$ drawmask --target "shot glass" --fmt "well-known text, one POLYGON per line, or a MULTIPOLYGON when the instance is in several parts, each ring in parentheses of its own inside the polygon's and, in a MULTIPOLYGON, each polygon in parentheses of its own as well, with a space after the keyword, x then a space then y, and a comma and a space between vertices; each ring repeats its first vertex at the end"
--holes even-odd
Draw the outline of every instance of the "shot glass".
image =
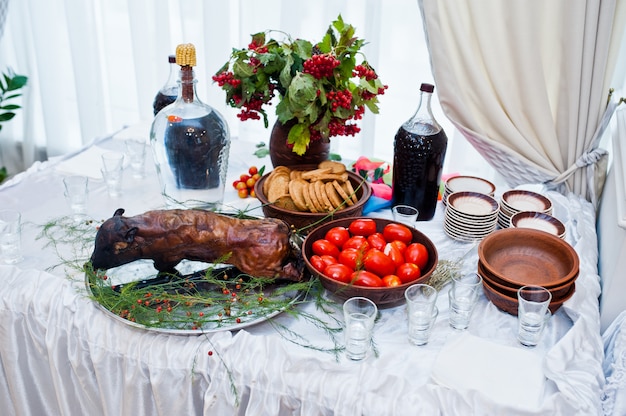
POLYGON ((65 190, 64 194, 72 212, 75 221, 79 221, 86 216, 86 207, 88 196, 88 178, 84 176, 75 175, 77 176, 70 176, 63 179, 65 190))
POLYGON ((5 264, 14 264, 18 263, 23 259, 21 247, 21 215, 18 211, 10 209, 0 210, 0 259, 5 264))
POLYGON ((397 205, 392 208, 392 212, 394 220, 410 227, 414 227, 419 213, 417 209, 411 206, 407 205, 397 205))
POLYGON ((469 325, 472 313, 478 298, 482 281, 482 277, 474 272, 463 276, 453 278, 451 286, 448 293, 449 299, 449 322, 452 328, 459 330, 465 330, 469 325))
POLYGON ((435 305, 438 293, 436 289, 429 285, 425 284, 416 284, 409 287, 405 290, 405 297, 407 306, 408 320, 408 334, 409 342, 415 345, 423 345, 427 343, 430 336, 431 330, 438 313, 438 311, 435 305))
POLYGON ((547 311, 553 295, 546 289, 540 286, 534 286, 530 285, 521 287, 517 292, 518 300, 518 341, 523 345, 529 347, 534 347, 539 343, 546 321, 547 311))
POLYGON ((118 197, 121 193, 121 187, 123 171, 123 167, 124 153, 109 152, 102 154, 103 167, 101 170, 110 197, 118 197))
POLYGON ((125 142, 126 153, 130 160, 130 164, 133 177, 137 179, 141 179, 145 177, 145 164, 146 144, 145 140, 138 138, 135 139, 127 139, 125 142))
POLYGON ((371 341, 374 324, 378 311, 377 307, 373 301, 363 297, 353 297, 344 302, 343 307, 345 326, 345 345, 347 358, 357 361, 365 358, 371 348, 371 341))

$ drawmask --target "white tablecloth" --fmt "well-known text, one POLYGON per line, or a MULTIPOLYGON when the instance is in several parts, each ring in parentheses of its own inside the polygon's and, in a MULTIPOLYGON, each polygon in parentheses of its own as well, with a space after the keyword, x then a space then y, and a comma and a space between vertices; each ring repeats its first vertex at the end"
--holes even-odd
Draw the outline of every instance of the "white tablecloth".
MULTIPOLYGON (((582 262, 575 295, 551 318, 541 343, 535 349, 524 349, 515 341, 516 318, 498 310, 481 295, 468 332, 453 331, 448 324, 447 287, 440 292, 438 300, 439 315, 429 343, 421 348, 408 344, 405 309, 401 306, 382 310, 374 335, 379 357, 372 355, 362 362, 350 362, 343 357, 294 344, 267 322, 234 332, 187 336, 157 333, 129 326, 108 316, 86 296, 78 275, 60 264, 60 257, 76 255, 46 245, 46 239, 36 239, 46 221, 69 213, 62 190, 63 161, 38 163, 0 188, 1 205, 21 210, 25 222, 23 236, 25 260, 16 266, 0 266, 0 408, 5 415, 179 415, 206 414, 285 415, 398 415, 402 414, 447 415, 589 415, 602 413, 601 393, 604 386, 603 343, 599 332, 597 250, 593 207, 577 197, 548 193, 555 206, 555 215, 567 224, 567 240, 573 244, 582 262), (476 365, 458 366, 458 377, 434 381, 432 374, 450 374, 450 365, 457 366, 459 353, 470 363, 484 362, 480 372, 476 365), (524 380, 536 380, 537 368, 544 373, 543 388, 525 387, 524 380), (505 360, 530 360, 528 371, 505 360), (527 401, 509 397, 529 395, 527 401), (516 395, 505 389, 521 389, 516 395)), ((104 220, 122 206, 130 216, 163 206, 152 164, 148 163, 148 177, 141 181, 126 175, 121 198, 110 199, 101 180, 90 178, 88 214, 97 220, 104 220)), ((472 247, 447 238, 442 229, 443 209, 440 205, 433 221, 418 223, 418 228, 434 241, 441 259, 456 260, 472 247)), ((254 143, 232 140, 228 184, 252 164, 271 166, 269 159, 259 160, 253 155, 254 143)), ((281 313, 276 321, 318 347, 333 347, 327 335, 309 321, 281 313)), ((226 200, 233 209, 259 206, 255 199, 239 199, 234 190, 227 185, 226 200)), ((103 149, 124 149, 116 138, 98 141, 95 145, 103 149)), ((475 249, 466 256, 463 268, 467 272, 475 270, 477 259, 475 249)), ((75 155, 71 167, 81 163, 81 155, 92 158, 94 149, 75 155)), ((298 307, 324 318, 310 303, 298 307)), ((378 211, 370 215, 389 218, 389 211, 378 211)))

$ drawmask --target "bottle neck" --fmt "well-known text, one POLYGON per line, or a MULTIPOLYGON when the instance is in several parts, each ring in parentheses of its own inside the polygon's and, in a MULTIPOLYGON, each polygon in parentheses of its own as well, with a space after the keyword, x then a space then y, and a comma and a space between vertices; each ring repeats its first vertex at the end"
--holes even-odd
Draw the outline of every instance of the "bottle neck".
POLYGON ((427 132, 433 134, 441 130, 441 127, 434 117, 432 112, 431 105, 432 93, 425 91, 420 91, 420 101, 416 111, 412 118, 406 123, 407 130, 414 131, 422 133, 427 132))
POLYGON ((195 88, 196 80, 194 79, 194 75, 193 68, 189 66, 184 66, 180 68, 179 81, 180 85, 179 98, 182 99, 185 103, 190 103, 194 101, 195 93, 195 88))

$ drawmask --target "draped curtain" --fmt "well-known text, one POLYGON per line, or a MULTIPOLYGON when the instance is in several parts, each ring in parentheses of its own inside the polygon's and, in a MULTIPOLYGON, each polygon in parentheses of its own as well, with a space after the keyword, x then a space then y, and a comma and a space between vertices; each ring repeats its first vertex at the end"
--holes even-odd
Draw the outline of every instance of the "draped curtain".
POLYGON ((545 183, 562 191, 570 190, 596 203, 606 172, 606 152, 597 147, 602 132, 615 108, 614 104, 606 106, 624 30, 626 3, 615 0, 551 0, 506 1, 502 0, 419 0, 433 68, 433 75, 439 88, 439 99, 446 115, 468 140, 506 180, 510 187, 525 183, 545 183))
MULTIPOLYGON (((420 82, 433 82, 417 2, 413 0, 327 0, 296 2, 289 0, 231 0, 225 1, 177 0, 9 0, 7 21, 0 43, 0 72, 8 66, 30 78, 18 115, 0 131, 1 162, 23 169, 35 161, 75 150, 97 138, 114 132, 125 126, 152 119, 152 100, 168 75, 167 57, 179 43, 194 43, 198 56, 196 75, 199 98, 222 113, 229 122, 232 135, 267 142, 269 133, 259 121, 238 122, 235 109, 225 106, 223 93, 210 78, 225 62, 232 48, 247 46, 253 33, 269 29, 283 30, 293 36, 313 40, 321 39, 329 23, 339 15, 356 27, 356 34, 368 42, 363 51, 389 88, 381 99, 381 113, 375 116, 368 112, 361 123, 362 133, 357 137, 340 138, 332 141, 332 150, 349 159, 365 155, 391 160, 393 153, 393 138, 398 127, 411 116, 417 105, 420 82)), ((440 121, 449 132, 454 130, 434 101, 433 106, 440 121)))

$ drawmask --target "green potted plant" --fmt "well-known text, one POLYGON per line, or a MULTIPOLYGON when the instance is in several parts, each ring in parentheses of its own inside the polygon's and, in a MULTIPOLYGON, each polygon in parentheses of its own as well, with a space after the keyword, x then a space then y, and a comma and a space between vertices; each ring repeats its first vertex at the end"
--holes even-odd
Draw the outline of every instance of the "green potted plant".
MULTIPOLYGON (((284 34, 287 40, 279 41, 268 37, 273 31, 254 34, 247 48, 233 50, 229 59, 212 78, 226 93, 226 101, 229 106, 240 109, 238 116, 242 121, 263 118, 266 128, 268 124, 266 107, 278 93, 279 101, 276 106, 277 124, 273 130, 283 126, 287 133, 286 144, 291 152, 301 156, 316 142, 329 143, 330 137, 355 135, 360 129, 357 124, 367 108, 373 113, 378 113, 378 97, 387 89, 361 51, 365 41, 355 36, 355 28, 347 23, 339 16, 328 28, 321 41, 314 44, 306 40, 294 39, 284 34)), ((270 155, 272 155, 272 139, 270 139, 270 155)))
MULTIPOLYGON (((9 68, 6 72, 2 74, 2 78, 0 78, 0 131, 2 130, 3 124, 14 118, 16 114, 14 111, 22 107, 20 105, 8 103, 7 102, 18 98, 22 94, 17 92, 27 84, 27 77, 22 75, 17 75, 9 68)), ((0 168, 0 183, 5 180, 8 175, 6 168, 4 166, 0 168)))

